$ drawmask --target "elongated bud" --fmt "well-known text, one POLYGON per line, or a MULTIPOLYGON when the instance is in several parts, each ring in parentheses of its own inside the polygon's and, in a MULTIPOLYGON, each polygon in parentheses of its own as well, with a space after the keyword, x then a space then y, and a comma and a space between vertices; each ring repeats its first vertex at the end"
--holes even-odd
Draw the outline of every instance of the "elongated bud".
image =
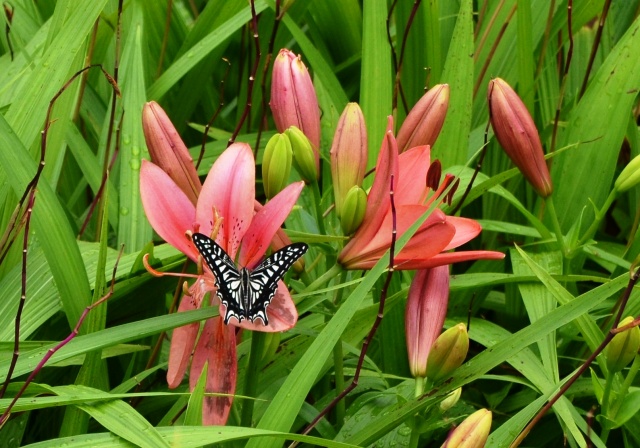
POLYGON ((368 158, 367 147, 367 135, 364 117, 358 103, 349 103, 345 108, 338 122, 330 153, 332 178, 337 216, 342 216, 343 204, 348 192, 355 186, 362 186, 368 158))
POLYGON ((143 130, 146 142, 152 161, 170 176, 173 180, 195 205, 202 187, 192 158, 186 146, 178 134, 166 113, 157 103, 152 101, 145 104, 143 108, 142 117, 143 130))
POLYGON ((292 151, 291 144, 288 137, 284 134, 275 134, 269 141, 266 146, 262 166, 262 171, 265 194, 270 200, 273 197, 288 185, 289 175, 291 170, 292 158, 292 151))
POLYGON ((364 190, 360 187, 356 185, 351 188, 347 194, 344 203, 343 213, 340 219, 341 226, 345 235, 350 235, 354 233, 363 221, 366 210, 367 202, 367 196, 364 190))
POLYGON ((449 293, 449 269, 447 264, 436 268, 417 271, 409 290, 405 318, 405 328, 410 371, 414 377, 425 377, 427 373, 427 361, 434 342, 440 333, 443 325, 447 309, 449 293))
POLYGON ((488 91, 488 100, 492 127, 499 142, 509 157, 535 189, 540 196, 547 198, 552 192, 553 188, 548 168, 545 161, 543 151, 538 132, 527 108, 513 89, 503 80, 498 77, 490 81, 488 91))
POLYGON ((294 126, 292 126, 284 132, 289 139, 293 153, 293 164, 300 175, 305 182, 310 183, 318 178, 318 165, 316 164, 315 155, 311 144, 309 140, 301 130, 294 126))
POLYGON ((622 171, 618 177, 614 185, 615 189, 619 192, 623 192, 639 184, 640 182, 640 155, 633 158, 629 163, 622 171))
POLYGON ((402 152, 413 147, 423 145, 428 145, 433 146, 443 126, 449 103, 449 88, 448 84, 439 84, 427 91, 411 110, 407 116, 400 129, 397 136, 397 140, 399 151, 402 152))
POLYGON ((319 168, 320 126, 320 113, 316 93, 309 72, 299 56, 286 49, 281 49, 274 61, 272 80, 270 105, 278 131, 283 132, 291 126, 296 126, 305 134, 311 143, 314 151, 317 172, 319 168))
POLYGON ((463 422, 450 433, 441 448, 480 448, 484 447, 491 428, 492 414, 488 409, 480 409, 466 418, 463 422))
POLYGON ((465 324, 460 323, 448 329, 437 338, 432 347, 428 357, 427 368, 427 376, 432 382, 436 382, 447 377, 464 362, 469 348, 469 338, 465 324))
MULTIPOLYGON (((637 326, 617 334, 613 338, 606 348, 606 363, 610 372, 614 373, 622 370, 632 361, 637 354, 640 347, 640 330, 637 326)), ((619 323, 618 328, 633 322, 633 317, 628 316, 619 323)))
POLYGON ((453 407, 458 402, 461 395, 462 388, 458 388, 453 391, 441 402, 440 401, 439 407, 442 412, 445 412, 453 407))

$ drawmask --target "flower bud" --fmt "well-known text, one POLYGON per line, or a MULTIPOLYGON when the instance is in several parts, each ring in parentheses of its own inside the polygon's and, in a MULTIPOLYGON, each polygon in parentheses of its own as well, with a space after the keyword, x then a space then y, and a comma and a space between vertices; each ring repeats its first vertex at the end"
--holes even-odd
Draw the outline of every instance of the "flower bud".
POLYGON ((440 402, 439 407, 442 412, 445 412, 452 408, 458 402, 461 395, 462 388, 457 388, 448 395, 444 400, 440 402))
POLYGON ((358 103, 349 103, 345 108, 338 122, 330 153, 332 178, 337 216, 342 216, 343 204, 348 192, 355 186, 361 186, 366 169, 368 157, 367 146, 367 135, 364 118, 358 103))
POLYGON ((614 185, 615 189, 619 192, 623 192, 637 185, 640 181, 640 155, 633 158, 629 163, 622 171, 618 177, 614 185))
POLYGON ((292 156, 292 151, 291 144, 288 138, 285 134, 275 134, 269 141, 266 146, 262 166, 262 173, 265 193, 266 197, 270 199, 288 185, 289 175, 291 170, 292 156))
POLYGON ((273 68, 270 105, 278 131, 283 132, 291 126, 296 126, 306 135, 312 145, 315 157, 316 171, 319 171, 320 121, 320 115, 317 97, 311 78, 306 67, 299 56, 288 50, 282 49, 275 59, 273 68))
POLYGON ((491 428, 492 414, 488 409, 480 409, 468 417, 448 435, 447 439, 441 448, 480 448, 484 447, 491 428))
POLYGON ((289 127, 284 132, 289 139, 293 153, 293 164, 303 180, 308 183, 318 178, 318 166, 316 162, 315 155, 311 144, 309 140, 301 130, 294 126, 289 127))
POLYGON ((436 382, 448 376, 463 363, 468 351, 469 345, 469 338, 465 324, 460 323, 448 329, 438 337, 432 346, 428 357, 427 366, 427 376, 432 382, 436 382))
POLYGON ((427 373, 427 362, 432 345, 440 333, 443 325, 447 309, 449 293, 449 271, 448 264, 434 268, 417 271, 409 290, 405 318, 405 328, 410 371, 414 377, 425 377, 427 373))
POLYGON ((341 226, 345 235, 351 235, 356 231, 362 222, 366 211, 367 201, 367 196, 364 190, 355 184, 348 192, 345 198, 343 212, 340 218, 341 226))
MULTIPOLYGON (((622 370, 634 359, 640 347, 640 329, 636 326, 615 335, 606 348, 606 361, 607 367, 612 374, 622 370)), ((631 323, 634 317, 629 316, 624 319, 619 323, 618 328, 631 323)))
POLYGON ((491 123, 497 139, 509 157, 531 184, 538 194, 546 198, 552 193, 553 188, 548 168, 546 164, 542 147, 538 132, 528 110, 516 93, 505 81, 498 77, 490 81, 488 91, 488 99, 491 123))
POLYGON ((443 126, 449 103, 449 88, 448 84, 438 84, 428 90, 409 112, 398 133, 397 138, 398 147, 400 152, 407 150, 416 146, 426 145, 433 146, 443 126))
POLYGON ((143 108, 142 117, 143 131, 152 162, 165 171, 187 196, 191 202, 195 205, 202 187, 192 158, 185 144, 181 139, 166 113, 157 103, 152 101, 145 104, 143 108))

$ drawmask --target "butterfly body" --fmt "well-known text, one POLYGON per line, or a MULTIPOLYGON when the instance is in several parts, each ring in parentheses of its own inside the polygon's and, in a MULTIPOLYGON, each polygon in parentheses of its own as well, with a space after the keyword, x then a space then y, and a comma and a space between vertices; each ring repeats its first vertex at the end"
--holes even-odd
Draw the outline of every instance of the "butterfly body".
POLYGON ((267 258, 253 270, 246 268, 238 269, 233 261, 229 256, 215 241, 200 233, 194 233, 192 237, 193 242, 216 278, 217 295, 222 303, 226 308, 224 319, 226 325, 233 316, 240 322, 244 319, 254 322, 257 318, 261 319, 264 325, 268 325, 266 309, 275 295, 277 288, 277 283, 281 280, 293 263, 307 251, 308 247, 305 243, 295 243, 277 251, 267 258))

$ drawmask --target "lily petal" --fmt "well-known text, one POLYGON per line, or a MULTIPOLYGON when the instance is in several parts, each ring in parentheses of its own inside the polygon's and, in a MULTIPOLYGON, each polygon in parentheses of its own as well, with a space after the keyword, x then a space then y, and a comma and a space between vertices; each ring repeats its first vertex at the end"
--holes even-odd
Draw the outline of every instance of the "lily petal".
POLYGON ((478 222, 471 219, 458 217, 448 216, 447 221, 455 226, 456 231, 455 235, 449 244, 444 250, 449 250, 461 246, 477 236, 481 232, 482 228, 478 222))
POLYGON ((399 172, 396 184, 394 187, 394 199, 397 206, 408 204, 419 204, 424 197, 427 188, 426 181, 427 173, 430 166, 430 146, 417 146, 400 154, 398 158, 399 166, 399 172))
POLYGON ((192 260, 197 261, 198 252, 191 242, 185 235, 185 231, 193 229, 196 216, 196 211, 194 206, 185 194, 165 172, 153 163, 143 160, 140 172, 140 187, 141 197, 145 213, 151 225, 162 238, 177 249, 189 256, 192 260))
POLYGON ((298 198, 304 186, 304 182, 300 181, 289 185, 274 197, 254 215, 250 225, 246 232, 240 249, 239 262, 242 265, 253 269, 262 259, 277 231, 290 213, 298 198))
POLYGON ((428 259, 416 259, 404 261, 403 260, 401 269, 406 270, 411 270, 426 269, 449 264, 482 259, 492 259, 499 260, 504 259, 505 255, 504 253, 491 251, 460 251, 458 252, 445 252, 434 256, 428 259))
POLYGON ((209 235, 212 228, 213 209, 215 208, 223 219, 221 228, 215 241, 234 259, 243 237, 252 220, 255 195, 255 164, 251 148, 245 143, 234 143, 223 152, 213 165, 207 176, 198 200, 196 215, 197 221, 200 225, 200 232, 209 235))
MULTIPOLYGON (((208 363, 208 375, 205 388, 206 392, 230 394, 235 394, 237 370, 235 327, 225 325, 221 317, 216 317, 207 320, 195 350, 190 373, 190 390, 194 388, 199 378, 205 363, 208 363)), ((204 398, 203 411, 203 425, 224 425, 228 417, 233 398, 232 396, 210 396, 204 398)))

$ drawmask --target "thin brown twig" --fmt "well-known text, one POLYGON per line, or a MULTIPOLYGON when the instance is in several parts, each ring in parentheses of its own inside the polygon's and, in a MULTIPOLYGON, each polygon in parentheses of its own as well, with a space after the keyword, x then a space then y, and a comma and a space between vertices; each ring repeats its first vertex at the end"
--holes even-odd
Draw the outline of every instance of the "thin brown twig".
POLYGON ((156 74, 156 78, 158 78, 162 71, 165 56, 168 44, 172 14, 172 8, 173 0, 167 0, 167 10, 165 20, 165 24, 163 36, 156 74))
POLYGON ((195 166, 197 171, 201 163, 205 152, 206 143, 210 127, 217 118, 221 112, 225 104, 224 97, 224 90, 225 82, 227 78, 230 71, 231 65, 228 59, 224 58, 221 59, 227 63, 227 67, 223 76, 220 82, 220 101, 218 106, 216 110, 210 119, 205 126, 201 147, 197 162, 195 166))
POLYGON ((640 277, 640 267, 631 276, 628 285, 623 293, 620 307, 612 324, 612 328, 606 335, 602 342, 587 359, 583 364, 549 401, 544 406, 529 423, 511 444, 509 448, 515 448, 519 446, 533 428, 551 408, 568 390, 577 380, 590 366, 596 358, 605 348, 616 334, 620 332, 625 331, 632 327, 640 325, 640 319, 636 319, 629 324, 618 328, 620 321, 634 287, 640 277))
POLYGON ((567 57, 564 69, 558 101, 555 113, 552 135, 551 144, 549 151, 551 153, 555 151, 558 128, 562 104, 564 98, 565 90, 568 79, 569 68, 570 68, 572 57, 574 44, 572 30, 572 0, 568 0, 567 9, 567 14, 569 46, 567 53, 567 57))
POLYGON ((254 63, 248 80, 247 97, 247 101, 241 117, 231 137, 228 142, 228 146, 234 143, 242 127, 250 114, 252 103, 253 87, 255 82, 255 78, 259 65, 261 54, 258 30, 258 19, 255 7, 255 0, 251 0, 250 2, 252 17, 251 24, 251 28, 253 28, 253 36, 256 52, 254 63))
POLYGON ((267 94, 266 83, 269 69, 273 55, 275 40, 279 26, 286 11, 281 10, 281 0, 276 0, 275 7, 275 19, 270 38, 268 44, 268 48, 265 60, 263 66, 262 76, 260 85, 262 97, 261 102, 261 112, 254 151, 254 158, 257 158, 258 149, 259 149, 263 130, 266 126, 267 108, 267 94))
MULTIPOLYGON (((123 0, 118 0, 118 7, 116 33, 116 44, 114 60, 114 67, 113 76, 108 75, 103 68, 103 72, 110 79, 110 83, 114 89, 114 93, 111 100, 110 115, 102 167, 101 183, 97 193, 94 198, 79 232, 78 237, 80 238, 84 233, 92 216, 98 202, 102 196, 102 192, 107 182, 109 169, 111 165, 109 162, 109 157, 115 120, 116 103, 117 99, 120 95, 119 88, 117 88, 118 82, 120 57, 121 51, 121 32, 122 22, 123 0)), ((100 233, 100 228, 102 221, 99 216, 97 220, 96 238, 100 233)), ((98 213, 102 213, 103 209, 101 208, 98 213)), ((118 154, 115 150, 113 154, 118 154)))
MULTIPOLYGON (((302 434, 308 434, 317 424, 334 406, 354 389, 358 384, 361 371, 369 345, 375 335, 384 315, 384 308, 390 283, 394 272, 395 263, 394 258, 397 235, 397 220, 394 196, 394 175, 390 175, 390 188, 389 195, 391 207, 392 225, 392 231, 390 247, 389 265, 385 282, 381 291, 377 316, 371 329, 367 337, 363 343, 353 378, 350 384, 337 395, 311 422, 305 429, 302 434)), ((290 448, 297 446, 295 442, 290 448)))
POLYGON ((579 94, 579 99, 583 96, 586 90, 589 78, 601 40, 605 23, 611 4, 611 0, 605 0, 602 13, 599 21, 597 30, 594 39, 594 41, 589 58, 582 85, 579 94))
POLYGON ((47 351, 42 359, 30 374, 25 382, 0 418, 0 427, 2 427, 10 415, 12 409, 18 400, 24 393, 29 385, 44 366, 53 355, 77 336, 80 328, 90 311, 103 303, 113 295, 116 276, 117 271, 117 267, 123 252, 124 246, 122 246, 113 269, 111 284, 108 292, 98 300, 85 308, 76 325, 70 334, 63 340, 47 351))

